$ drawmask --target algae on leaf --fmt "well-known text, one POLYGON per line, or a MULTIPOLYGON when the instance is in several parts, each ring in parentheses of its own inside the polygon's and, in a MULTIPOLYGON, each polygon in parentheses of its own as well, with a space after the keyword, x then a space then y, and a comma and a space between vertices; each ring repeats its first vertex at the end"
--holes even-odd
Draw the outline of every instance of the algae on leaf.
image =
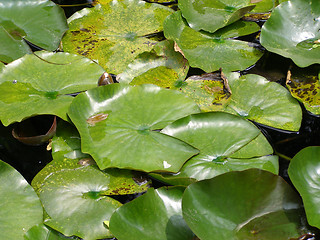
POLYGON ((129 63, 130 63, 140 54, 147 51, 151 51, 153 46, 158 42, 148 38, 149 35, 161 32, 163 28, 162 24, 165 18, 173 12, 170 8, 156 4, 153 4, 138 0, 117 0, 106 4, 101 3, 90 9, 84 9, 71 16, 68 21, 70 30, 67 32, 62 41, 64 51, 80 54, 98 62, 102 66, 109 72, 114 74, 118 74, 124 71, 129 63))

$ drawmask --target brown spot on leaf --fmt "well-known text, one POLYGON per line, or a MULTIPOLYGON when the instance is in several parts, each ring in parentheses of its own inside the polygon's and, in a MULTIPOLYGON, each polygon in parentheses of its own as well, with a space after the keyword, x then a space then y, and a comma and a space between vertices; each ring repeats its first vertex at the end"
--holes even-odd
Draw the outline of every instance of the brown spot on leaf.
POLYGON ((108 118, 109 114, 104 113, 100 113, 96 115, 94 115, 92 116, 87 119, 87 123, 92 126, 93 126, 97 123, 102 121, 108 118))

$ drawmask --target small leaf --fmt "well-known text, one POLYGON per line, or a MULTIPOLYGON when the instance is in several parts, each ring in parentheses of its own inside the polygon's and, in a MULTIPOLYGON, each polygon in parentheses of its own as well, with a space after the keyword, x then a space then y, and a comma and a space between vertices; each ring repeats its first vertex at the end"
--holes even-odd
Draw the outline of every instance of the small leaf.
POLYGON ((147 193, 117 209, 112 216, 110 222, 110 229, 117 239, 122 240, 134 240, 138 239, 143 240, 149 240, 151 235, 154 240, 161 240, 165 239, 174 240, 192 240, 194 235, 192 233, 182 217, 181 204, 182 196, 184 189, 180 187, 164 188, 165 187, 156 189, 150 188, 147 193))

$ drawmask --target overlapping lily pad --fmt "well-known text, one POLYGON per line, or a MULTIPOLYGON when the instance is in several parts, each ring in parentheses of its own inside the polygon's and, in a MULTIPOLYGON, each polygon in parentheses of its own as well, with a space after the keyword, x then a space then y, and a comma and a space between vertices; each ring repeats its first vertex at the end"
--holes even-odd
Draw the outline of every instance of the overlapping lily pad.
POLYGON ((22 176, 14 168, 0 160, 0 180, 1 184, 0 191, 0 239, 13 239, 22 240, 25 233, 33 226, 42 222, 43 216, 43 210, 39 198, 32 188, 22 176))
POLYGON ((171 188, 160 188, 156 189, 150 188, 147 193, 117 209, 112 216, 110 222, 110 231, 120 240, 134 240, 138 239, 143 240, 148 240, 151 238, 157 240, 161 240, 165 239, 172 240, 192 240, 194 235, 185 222, 182 216, 181 203, 184 188, 178 187, 171 188))
MULTIPOLYGON (((92 159, 90 155, 82 153, 80 143, 80 137, 76 129, 67 122, 59 122, 58 129, 56 136, 52 140, 52 152, 53 160, 49 163, 36 175, 32 181, 33 188, 38 192, 41 188, 41 186, 49 176, 58 172, 70 169, 76 169, 83 166, 96 165, 95 161, 92 159)), ((110 178, 108 186, 110 188, 104 193, 110 195, 119 195, 132 194, 144 192, 147 190, 150 184, 150 180, 138 172, 134 172, 129 170, 111 169, 107 169, 102 172, 110 178)))
POLYGON ((225 110, 239 115, 262 124, 276 128, 293 131, 298 131, 300 127, 302 119, 302 110, 298 103, 290 94, 287 90, 277 83, 270 82, 262 76, 250 74, 239 77, 239 73, 230 73, 226 75, 232 92, 231 99, 225 110))
POLYGON ((211 112, 209 113, 194 114, 176 121, 162 130, 162 132, 169 135, 184 141, 199 149, 200 153, 187 161, 177 174, 164 174, 161 176, 157 174, 151 175, 169 183, 182 181, 182 184, 189 179, 201 180, 211 178, 229 171, 242 170, 250 168, 260 168, 274 173, 278 173, 278 160, 276 156, 272 156, 273 149, 262 134, 252 123, 237 116, 231 114, 220 112, 211 112))
POLYGON ((117 76, 117 80, 120 82, 129 83, 133 85, 138 85, 148 83, 154 84, 163 87, 168 87, 172 88, 177 80, 184 80, 186 76, 189 69, 189 65, 187 60, 179 53, 174 50, 174 42, 166 40, 158 43, 154 48, 152 52, 148 53, 144 53, 140 55, 131 63, 130 63, 125 71, 117 76))
POLYGON ((192 156, 198 153, 198 150, 187 144, 179 140, 155 131, 163 128, 172 122, 180 118, 190 114, 199 112, 198 106, 190 99, 183 94, 176 91, 161 88, 154 85, 148 85, 132 86, 120 84, 112 84, 90 90, 77 96, 72 103, 68 113, 71 119, 79 131, 81 138, 82 151, 91 155, 101 169, 113 167, 133 169, 147 171, 162 171, 177 172, 185 161, 192 156))
POLYGON ((63 38, 63 47, 64 51, 81 54, 95 60, 109 72, 114 74, 118 74, 125 70, 128 64, 132 62, 138 55, 146 51, 151 51, 153 47, 157 42, 146 37, 149 35, 162 31, 162 23, 166 17, 174 11, 169 8, 158 4, 147 3, 139 0, 117 0, 106 4, 100 4, 90 9, 84 9, 76 13, 68 20, 70 29, 63 38))
POLYGON ((314 65, 303 69, 299 68, 294 68, 288 71, 286 84, 293 97, 294 97, 303 103, 306 109, 312 113, 320 116, 320 84, 319 71, 320 69, 318 65, 314 65))
MULTIPOLYGON (((43 224, 38 224, 29 229, 27 233, 24 236, 24 240, 33 240, 37 239, 54 240, 64 240, 71 239, 64 236, 60 233, 50 228, 49 228, 43 224)), ((76 239, 75 236, 74 238, 70 238, 72 239, 76 239)))
POLYGON ((301 196, 304 204, 308 222, 312 226, 316 226, 314 227, 320 228, 320 209, 319 205, 320 201, 320 160, 320 146, 315 146, 313 147, 308 147, 303 149, 298 153, 294 157, 291 161, 288 170, 289 176, 292 182, 297 189, 301 196))
POLYGON ((262 27, 260 40, 262 45, 268 50, 276 53, 288 58, 291 58, 299 67, 306 67, 315 63, 320 63, 319 54, 320 56, 320 31, 319 33, 320 25, 320 2, 317 0, 291 0, 282 3, 276 8, 274 10, 271 16, 266 23, 262 27))
POLYGON ((209 32, 213 32, 238 20, 248 12, 254 8, 254 5, 250 5, 250 0, 239 0, 235 1, 225 0, 180 0, 178 3, 179 8, 181 11, 183 16, 187 21, 190 27, 198 31, 200 30, 204 30, 209 32))
POLYGON ((56 115, 67 120, 66 112, 73 98, 74 97, 68 95, 96 87, 99 77, 105 71, 99 65, 84 57, 66 53, 53 53, 44 51, 34 53, 37 55, 27 55, 7 65, 0 70, 0 118, 3 124, 6 126, 14 122, 18 122, 31 116, 38 115, 49 114, 56 115))
POLYGON ((93 166, 86 166, 82 168, 72 169, 57 172, 49 176, 41 186, 40 193, 40 198, 43 205, 48 216, 45 220, 45 224, 67 236, 75 235, 85 239, 92 240, 106 238, 112 236, 103 222, 109 220, 115 209, 122 205, 121 203, 107 196, 109 188, 110 177, 100 171, 93 166))
POLYGON ((164 23, 164 31, 166 38, 173 40, 177 43, 186 58, 189 62, 190 66, 200 68, 207 72, 212 72, 220 69, 221 68, 225 71, 243 70, 254 64, 262 55, 261 51, 255 48, 255 44, 237 40, 231 38, 245 35, 253 33, 259 30, 258 24, 239 21, 232 24, 212 34, 197 31, 189 27, 185 20, 181 17, 181 12, 177 11, 167 18, 164 23))
POLYGON ((51 1, 47 0, 12 0, 8 1, 2 1, 0 8, 0 61, 8 63, 23 56, 24 55, 32 52, 25 40, 26 40, 46 50, 54 50, 58 48, 62 36, 67 29, 68 28, 66 19, 62 9, 51 1))
POLYGON ((183 217, 194 233, 202 240, 221 239, 244 239, 248 240, 259 239, 272 239, 276 240, 291 239, 298 239, 304 232, 306 227, 301 224, 304 215, 303 208, 298 195, 282 178, 269 172, 256 169, 251 169, 240 172, 231 172, 206 180, 191 184, 185 191, 182 202, 183 217))

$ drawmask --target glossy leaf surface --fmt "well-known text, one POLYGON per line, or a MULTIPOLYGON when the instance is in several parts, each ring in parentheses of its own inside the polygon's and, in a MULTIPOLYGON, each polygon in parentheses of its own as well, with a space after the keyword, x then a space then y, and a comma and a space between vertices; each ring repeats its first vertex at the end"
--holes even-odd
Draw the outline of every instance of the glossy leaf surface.
POLYGON ((176 91, 161 88, 154 85, 142 85, 133 87, 128 85, 112 84, 90 90, 85 93, 78 95, 71 104, 68 114, 80 133, 82 147, 82 151, 91 155, 101 169, 113 167, 149 171, 159 170, 164 171, 177 172, 185 161, 192 156, 198 153, 198 150, 187 144, 179 140, 155 131, 163 128, 175 120, 190 114, 199 112, 197 105, 190 99, 184 95, 176 91))
MULTIPOLYGON (((38 239, 53 240, 65 240, 70 239, 64 236, 60 233, 54 230, 49 228, 43 224, 38 224, 29 229, 28 231, 24 236, 24 240, 34 240, 38 239)), ((76 238, 71 238, 71 239, 75 239, 76 238)))
POLYGON ((96 61, 109 72, 114 74, 118 74, 125 70, 128 64, 132 62, 138 55, 146 51, 151 51, 153 47, 157 42, 153 40, 146 38, 147 35, 153 34, 162 31, 162 23, 166 17, 173 12, 170 8, 156 4, 147 3, 139 0, 118 0, 105 4, 98 5, 90 9, 86 8, 76 13, 68 20, 70 29, 63 38, 63 47, 64 51, 81 54, 96 61))
POLYGON ((226 74, 232 92, 231 99, 226 108, 226 110, 262 124, 276 128, 293 131, 298 131, 300 127, 302 119, 302 110, 298 103, 290 94, 286 89, 279 84, 272 82, 270 82, 265 78, 258 75, 252 75, 250 74, 239 77, 239 73, 232 73, 230 74, 226 74))
POLYGON ((185 222, 182 216, 181 204, 182 196, 184 189, 180 187, 168 188, 163 187, 156 189, 150 188, 147 193, 117 209, 112 216, 110 222, 110 231, 120 240, 134 240, 138 239, 143 240, 148 240, 151 238, 155 240, 160 240, 164 239, 173 240, 192 240, 194 235, 185 222))
POLYGON ((61 8, 59 7, 51 1, 45 0, 11 0, 9 1, 3 1, 0 5, 0 61, 8 63, 23 56, 28 53, 31 53, 31 49, 25 41, 26 40, 44 49, 53 51, 53 50, 57 49, 63 34, 67 29, 67 22, 64 14, 61 8))
POLYGON ((262 27, 260 40, 262 45, 268 50, 276 53, 285 57, 290 58, 300 67, 306 67, 315 63, 320 63, 320 44, 319 42, 320 34, 319 30, 320 26, 320 2, 317 0, 293 0, 284 2, 277 7, 273 12, 271 16, 266 23, 262 27))
POLYGON ((226 113, 218 112, 196 114, 180 119, 163 129, 162 132, 186 142, 200 150, 199 154, 193 157, 186 162, 177 174, 170 175, 168 174, 162 176, 169 180, 178 180, 182 178, 192 178, 197 180, 208 179, 229 171, 242 170, 250 168, 261 168, 276 173, 278 172, 278 164, 277 157, 273 156, 269 156, 273 151, 267 140, 253 124, 237 116, 226 113))
POLYGON ((164 41, 157 43, 152 52, 148 53, 144 53, 140 55, 131 63, 130 63, 125 71, 117 76, 117 80, 122 83, 129 83, 132 85, 138 85, 148 83, 157 85, 163 87, 168 87, 172 88, 177 80, 184 80, 186 76, 189 69, 189 65, 187 60, 179 53, 174 50, 174 43, 171 41, 164 41))
POLYGON ((36 115, 50 114, 55 115, 67 120, 66 112, 73 98, 74 97, 68 95, 96 87, 99 78, 104 71, 99 65, 86 58, 72 54, 66 53, 53 53, 44 51, 34 53, 38 56, 32 55, 27 55, 7 65, 0 70, 0 116, 2 123, 6 126, 14 122, 18 122, 31 116, 36 115))
POLYGON ((182 202, 183 217, 194 233, 202 240, 221 239, 228 239, 232 240, 243 239, 280 240, 293 238, 297 238, 301 235, 303 227, 300 222, 303 215, 303 209, 299 197, 293 189, 280 177, 269 172, 256 169, 251 169, 240 172, 231 172, 206 180, 191 184, 185 191, 182 202))
POLYGON ((250 0, 240 0, 236 1, 230 0, 180 0, 178 3, 179 8, 181 11, 183 16, 187 21, 190 27, 198 31, 200 30, 204 30, 212 33, 219 29, 232 23, 238 20, 248 12, 254 8, 254 6, 250 4, 250 0))
POLYGON ((209 34, 197 31, 189 27, 181 15, 180 11, 177 11, 167 18, 164 23, 164 31, 166 38, 173 40, 177 43, 186 58, 189 62, 190 66, 200 68, 206 72, 212 72, 220 69, 221 68, 225 71, 243 70, 252 65, 262 56, 262 52, 255 48, 254 44, 242 41, 231 39, 230 38, 255 32, 259 30, 259 26, 254 23, 237 22, 213 34, 209 34))
POLYGON ((22 240, 25 233, 33 226, 42 222, 43 216, 43 210, 39 198, 32 188, 22 176, 14 168, 0 160, 0 180, 1 184, 0 189, 0 239, 13 239, 22 240))
POLYGON ((302 102, 307 110, 316 115, 320 115, 320 88, 319 67, 316 65, 312 65, 315 67, 303 68, 305 69, 298 68, 294 68, 289 71, 287 76, 287 80, 286 84, 293 97, 302 102))
POLYGON ((320 149, 318 145, 313 147, 308 147, 303 149, 294 156, 291 161, 288 170, 289 176, 292 182, 300 194, 303 200, 307 217, 308 223, 313 226, 320 228, 320 189, 320 149))
POLYGON ((44 223, 54 229, 62 233, 67 236, 75 235, 85 239, 92 240, 110 237, 112 233, 105 227, 103 222, 109 220, 114 210, 121 205, 119 202, 106 196, 105 192, 109 189, 110 178, 99 170, 92 166, 87 166, 82 168, 65 170, 57 172, 49 176, 41 186, 40 193, 40 198, 48 217, 44 223))

